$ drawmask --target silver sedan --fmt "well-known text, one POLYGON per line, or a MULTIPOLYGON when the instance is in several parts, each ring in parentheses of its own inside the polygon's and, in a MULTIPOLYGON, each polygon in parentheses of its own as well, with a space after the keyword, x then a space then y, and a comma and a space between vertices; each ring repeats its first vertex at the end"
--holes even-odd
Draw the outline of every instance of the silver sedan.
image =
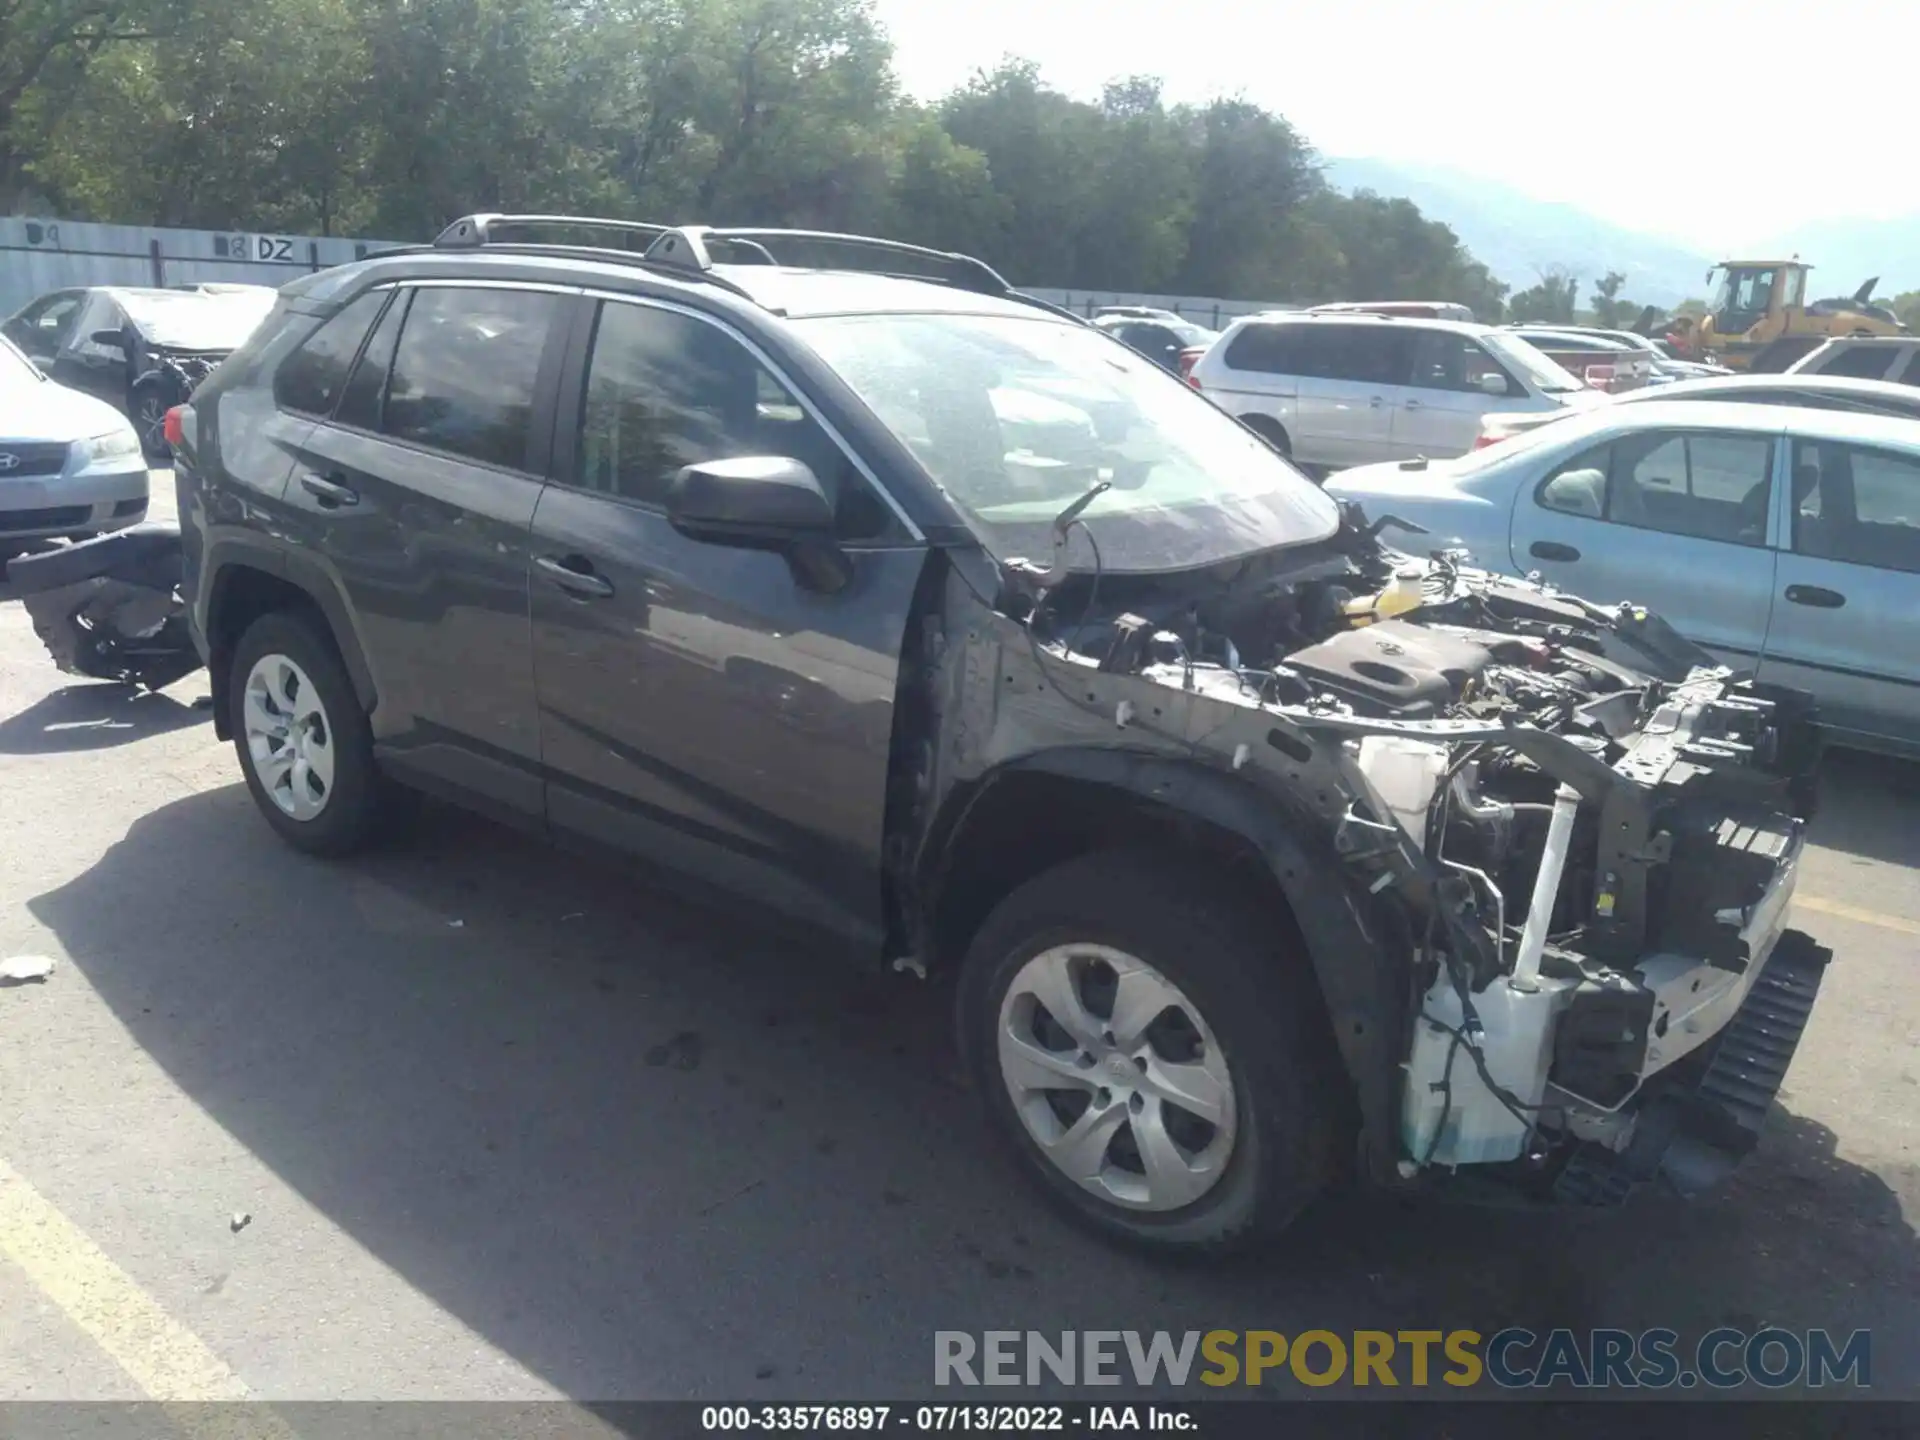
POLYGON ((103 401, 56 384, 40 373, 11 343, 0 338, 0 548, 10 553, 32 539, 91 536, 135 524, 145 517, 149 499, 149 473, 137 434, 123 415, 103 401))
POLYGON ((1815 694, 1832 741, 1885 752, 1920 756, 1920 421, 1786 406, 1674 401, 1659 404, 1613 405, 1565 419, 1456 460, 1399 462, 1351 469, 1331 478, 1326 490, 1377 517, 1388 514, 1423 525, 1431 535, 1400 534, 1406 549, 1464 546, 1479 566, 1510 574, 1534 574, 1593 601, 1643 603, 1731 665, 1815 694))

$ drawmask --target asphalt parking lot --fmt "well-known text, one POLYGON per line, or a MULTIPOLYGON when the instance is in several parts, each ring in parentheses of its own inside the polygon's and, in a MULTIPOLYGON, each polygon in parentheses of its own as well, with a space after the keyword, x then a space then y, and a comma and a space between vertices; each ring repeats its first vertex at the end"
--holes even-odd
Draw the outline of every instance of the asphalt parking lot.
POLYGON ((1280 1254, 1227 1270, 1172 1269, 1113 1252, 1042 1211, 993 1154, 953 1071, 944 993, 908 979, 856 976, 780 933, 681 901, 629 871, 550 850, 481 821, 432 810, 408 841, 348 865, 311 862, 274 841, 195 699, 199 676, 152 698, 57 674, 17 603, 0 603, 0 955, 49 954, 59 965, 48 981, 0 989, 0 1400, 256 1395, 271 1399, 795 1398, 917 1396, 931 1387, 934 1329, 1557 1327, 1872 1329, 1875 1393, 1920 1398, 1920 768, 1843 755, 1833 759, 1795 918, 1837 954, 1762 1150, 1720 1196, 1691 1206, 1655 1201, 1597 1217, 1343 1200, 1311 1215, 1280 1254))

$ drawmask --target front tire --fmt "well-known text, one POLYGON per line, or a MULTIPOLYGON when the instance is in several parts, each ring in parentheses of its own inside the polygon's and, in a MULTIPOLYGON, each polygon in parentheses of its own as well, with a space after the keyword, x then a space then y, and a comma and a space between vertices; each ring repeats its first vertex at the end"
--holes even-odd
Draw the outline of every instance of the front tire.
POLYGON ((171 449, 165 440, 164 429, 167 406, 158 388, 148 384, 134 391, 129 405, 130 419, 139 437, 144 456, 150 461, 163 461, 171 458, 171 449))
POLYGON ((387 786, 373 759, 371 727, 330 636, 308 615, 275 611, 253 621, 235 648, 228 687, 231 730, 243 773, 259 809, 281 838, 306 853, 337 858, 362 849, 374 838, 384 814, 387 786))
POLYGON ((958 1019, 963 1059, 992 1126, 1019 1166, 1058 1206, 1109 1238, 1165 1253, 1204 1254, 1232 1251, 1281 1232, 1331 1178, 1343 1107, 1322 1005, 1293 957, 1274 941, 1284 926, 1214 874, 1161 853, 1113 851, 1067 861, 1012 893, 990 916, 971 944, 959 986, 958 1019))

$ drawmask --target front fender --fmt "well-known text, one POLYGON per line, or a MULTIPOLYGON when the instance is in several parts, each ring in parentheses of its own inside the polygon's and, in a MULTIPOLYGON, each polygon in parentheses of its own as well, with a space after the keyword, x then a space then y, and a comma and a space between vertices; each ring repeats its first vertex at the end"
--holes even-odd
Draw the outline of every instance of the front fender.
POLYGON ((1385 1183, 1395 1177, 1398 1064, 1403 1057, 1412 942, 1399 913, 1351 881, 1322 822, 1280 794, 1221 769, 1184 758, 1123 749, 1087 746, 1051 748, 1007 761, 973 782, 945 825, 935 828, 935 876, 965 829, 966 812, 998 781, 1021 774, 1044 774, 1114 789, 1245 840, 1263 857, 1290 910, 1305 947, 1360 1114, 1362 1163, 1370 1177, 1385 1183))

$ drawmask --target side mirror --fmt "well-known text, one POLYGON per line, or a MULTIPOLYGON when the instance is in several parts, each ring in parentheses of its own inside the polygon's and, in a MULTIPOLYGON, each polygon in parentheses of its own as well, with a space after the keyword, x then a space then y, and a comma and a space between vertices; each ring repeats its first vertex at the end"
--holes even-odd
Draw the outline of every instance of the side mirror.
POLYGON ((1511 388, 1507 379, 1501 374, 1489 372, 1481 375, 1478 381, 1478 388, 1487 395, 1505 397, 1511 393, 1511 388))
POLYGON ((89 338, 93 344, 124 351, 125 343, 123 333, 116 329, 101 329, 93 332, 89 338))
POLYGON ((675 476, 665 504, 668 521, 692 539, 756 548, 781 548, 805 540, 830 540, 834 530, 834 512, 814 472, 803 462, 778 455, 718 459, 685 467, 675 476))

